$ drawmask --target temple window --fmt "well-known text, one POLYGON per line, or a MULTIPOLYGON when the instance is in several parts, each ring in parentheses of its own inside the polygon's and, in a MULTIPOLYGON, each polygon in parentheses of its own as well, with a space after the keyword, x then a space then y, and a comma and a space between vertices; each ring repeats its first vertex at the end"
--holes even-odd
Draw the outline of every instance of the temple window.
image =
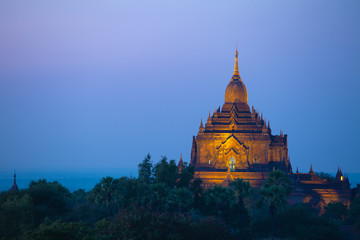
POLYGON ((230 171, 235 171, 235 161, 234 157, 231 157, 229 161, 229 167, 230 171))

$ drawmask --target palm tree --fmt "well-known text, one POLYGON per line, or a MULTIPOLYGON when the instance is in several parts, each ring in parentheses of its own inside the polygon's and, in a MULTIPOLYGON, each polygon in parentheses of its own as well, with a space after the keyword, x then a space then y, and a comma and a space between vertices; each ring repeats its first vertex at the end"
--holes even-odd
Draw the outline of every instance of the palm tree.
POLYGON ((272 239, 274 239, 274 218, 277 211, 286 205, 286 201, 287 197, 290 193, 291 189, 290 185, 290 181, 283 171, 277 170, 273 170, 269 175, 267 180, 264 182, 262 187, 260 191, 262 197, 260 203, 264 203, 268 205, 271 217, 272 223, 272 239))
POLYGON ((212 188, 208 189, 204 192, 204 202, 205 208, 208 214, 210 214, 217 215, 219 219, 222 218, 230 212, 232 207, 235 202, 234 192, 232 189, 216 185, 212 188))
POLYGON ((237 204, 239 205, 240 209, 240 221, 241 233, 244 233, 245 217, 247 216, 248 212, 246 208, 245 207, 245 203, 244 201, 246 197, 248 197, 251 191, 252 190, 250 185, 249 182, 245 181, 244 180, 239 178, 232 182, 230 185, 235 191, 235 194, 237 198, 237 204))
POLYGON ((91 192, 90 195, 90 201, 94 202, 107 208, 112 212, 113 212, 114 204, 116 201, 114 196, 116 192, 116 186, 118 182, 118 180, 108 176, 103 178, 102 178, 100 182, 97 184, 95 186, 91 192))

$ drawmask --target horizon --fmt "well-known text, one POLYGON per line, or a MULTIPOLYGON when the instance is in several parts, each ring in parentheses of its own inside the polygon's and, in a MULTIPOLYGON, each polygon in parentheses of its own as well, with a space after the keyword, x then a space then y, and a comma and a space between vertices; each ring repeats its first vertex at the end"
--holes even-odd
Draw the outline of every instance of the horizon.
MULTIPOLYGON (((46 171, 39 171, 35 172, 31 171, 26 172, 20 172, 20 174, 16 174, 16 182, 20 190, 27 189, 31 181, 37 181, 41 179, 45 179, 49 182, 57 181, 72 192, 81 189, 88 191, 92 190, 96 184, 100 182, 102 178, 107 177, 111 177, 115 179, 122 177, 138 177, 137 169, 106 169, 108 170, 80 171, 76 170, 68 171, 69 170, 61 171, 56 171, 52 172, 46 171)), ((13 173, 11 174, 7 172, 0 171, 0 192, 9 190, 13 182, 13 173)), ((349 173, 348 175, 350 183, 350 188, 355 188, 360 182, 360 172, 358 173, 349 173)), ((336 172, 325 172, 330 174, 335 177, 336 172)))
POLYGON ((360 132, 360 95, 358 91, 360 84, 360 31, 358 27, 360 2, 352 1, 290 2, 285 1, 253 3, 233 1, 207 4, 190 2, 170 3, 163 1, 134 3, 130 2, 87 3, 66 1, 59 3, 48 3, 40 1, 36 3, 4 1, 0 3, 0 111, 0 168, 4 172, 28 172, 62 170, 72 173, 92 169, 99 172, 115 169, 135 169, 149 152, 155 164, 164 155, 179 162, 181 152, 184 160, 189 163, 192 137, 196 135, 201 118, 206 119, 209 112, 224 103, 225 90, 233 72, 235 45, 238 44, 240 73, 248 92, 249 104, 264 113, 264 119, 269 120, 274 134, 279 134, 281 129, 288 135, 290 160, 294 172, 298 165, 300 172, 308 172, 312 163, 315 172, 336 172, 339 165, 344 173, 360 173, 360 158, 356 151, 360 132))

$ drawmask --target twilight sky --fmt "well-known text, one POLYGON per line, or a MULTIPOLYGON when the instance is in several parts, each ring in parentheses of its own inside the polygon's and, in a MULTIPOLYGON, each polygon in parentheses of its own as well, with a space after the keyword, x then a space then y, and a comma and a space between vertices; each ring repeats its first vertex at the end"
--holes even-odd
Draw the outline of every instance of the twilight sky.
POLYGON ((308 171, 312 162, 315 171, 336 171, 339 164, 345 172, 360 172, 360 26, 360 1, 167 1, 5 1, 0 1, 0 169, 5 171, 22 170, 56 170, 135 168, 149 151, 156 163, 162 154, 177 160, 182 152, 185 161, 189 161, 192 137, 197 133, 201 118, 206 119, 209 112, 224 103, 224 92, 233 72, 235 44, 238 44, 240 73, 248 91, 249 105, 258 108, 270 122, 273 132, 278 134, 281 129, 288 135, 290 157, 294 170, 298 165, 300 171, 308 171))

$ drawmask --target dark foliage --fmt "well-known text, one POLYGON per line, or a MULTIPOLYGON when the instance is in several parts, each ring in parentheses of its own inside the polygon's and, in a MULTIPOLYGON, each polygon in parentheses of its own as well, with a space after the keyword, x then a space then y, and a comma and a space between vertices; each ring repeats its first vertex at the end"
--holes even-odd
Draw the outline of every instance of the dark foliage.
POLYGON ((17 237, 21 233, 34 228, 35 227, 34 220, 34 206, 31 197, 27 194, 21 196, 9 194, 7 200, 1 204, 0 209, 0 239, 11 239, 17 237))
POLYGON ((133 207, 126 210, 121 210, 112 220, 103 220, 97 224, 96 232, 96 239, 131 239, 138 240, 145 239, 152 240, 163 239, 186 240, 195 240, 228 239, 234 239, 235 237, 230 232, 227 225, 213 217, 203 217, 195 218, 189 215, 185 215, 173 214, 165 212, 153 212, 147 207, 133 207))
POLYGON ((335 181, 336 179, 332 174, 321 172, 316 172, 316 175, 323 179, 325 179, 329 181, 335 181))
POLYGON ((279 170, 273 170, 265 181, 263 185, 260 190, 261 197, 260 204, 265 204, 268 206, 272 221, 272 239, 274 239, 275 223, 275 214, 282 208, 286 205, 286 200, 291 191, 289 178, 285 174, 285 173, 279 170))
POLYGON ((175 160, 171 160, 168 162, 166 157, 164 155, 160 161, 160 162, 155 165, 153 169, 154 175, 154 182, 157 183, 163 183, 167 185, 169 187, 174 187, 176 184, 178 177, 178 168, 176 164, 175 160))
POLYGON ((29 188, 25 192, 30 195, 33 203, 34 217, 34 221, 36 225, 40 224, 46 217, 54 219, 66 213, 70 210, 68 204, 71 195, 68 189, 67 189, 57 182, 47 182, 46 179, 41 179, 36 182, 34 181, 30 182, 29 188))
MULTIPOLYGON (((333 239, 343 239, 340 231, 333 225, 329 223, 323 218, 319 217, 311 208, 304 205, 295 205, 286 208, 279 212, 278 213, 275 218, 275 236, 282 238, 292 238, 301 240, 304 239, 310 240, 333 239)), ((254 226, 254 232, 256 237, 266 237, 270 235, 271 229, 271 218, 266 219, 261 221, 256 222, 254 226)))
POLYGON ((182 170, 178 177, 179 181, 177 182, 177 186, 179 187, 188 188, 193 178, 194 172, 194 167, 191 165, 189 165, 185 162, 182 167, 182 170))
POLYGON ((35 240, 79 240, 91 239, 91 232, 87 226, 83 223, 65 222, 60 221, 62 220, 58 220, 50 224, 45 224, 47 223, 42 224, 37 228, 31 231, 26 232, 20 239, 26 240, 30 239, 35 240))
POLYGON ((15 192, 8 191, 0 193, 0 240, 7 239, 98 239, 102 240, 117 239, 235 239, 248 239, 268 237, 271 233, 271 213, 276 227, 275 236, 283 238, 306 239, 341 239, 341 235, 334 224, 345 223, 360 227, 360 197, 355 198, 349 209, 339 203, 331 203, 325 207, 323 216, 319 217, 309 208, 302 206, 286 207, 286 197, 290 191, 288 179, 280 170, 272 172, 260 192, 252 190, 248 182, 238 179, 226 188, 219 186, 203 190, 201 180, 193 179, 194 167, 184 162, 180 172, 174 160, 169 161, 164 157, 154 165, 149 154, 139 165, 139 178, 122 177, 118 178, 105 177, 88 192, 81 189, 71 193, 58 182, 48 182, 43 179, 31 182, 28 189, 15 192), (256 203, 261 201, 264 208, 257 208, 256 203))
POLYGON ((346 222, 350 224, 354 224, 355 227, 358 234, 359 240, 360 238, 360 192, 359 192, 352 202, 349 209, 348 213, 348 217, 346 220, 346 222))
POLYGON ((322 216, 328 220, 334 222, 332 223, 338 222, 336 223, 341 223, 345 218, 346 214, 347 216, 348 208, 343 203, 339 202, 332 202, 325 206, 324 207, 324 212, 322 216))
POLYGON ((148 154, 142 162, 138 166, 138 180, 148 185, 150 185, 153 181, 152 171, 153 167, 150 154, 148 154))

